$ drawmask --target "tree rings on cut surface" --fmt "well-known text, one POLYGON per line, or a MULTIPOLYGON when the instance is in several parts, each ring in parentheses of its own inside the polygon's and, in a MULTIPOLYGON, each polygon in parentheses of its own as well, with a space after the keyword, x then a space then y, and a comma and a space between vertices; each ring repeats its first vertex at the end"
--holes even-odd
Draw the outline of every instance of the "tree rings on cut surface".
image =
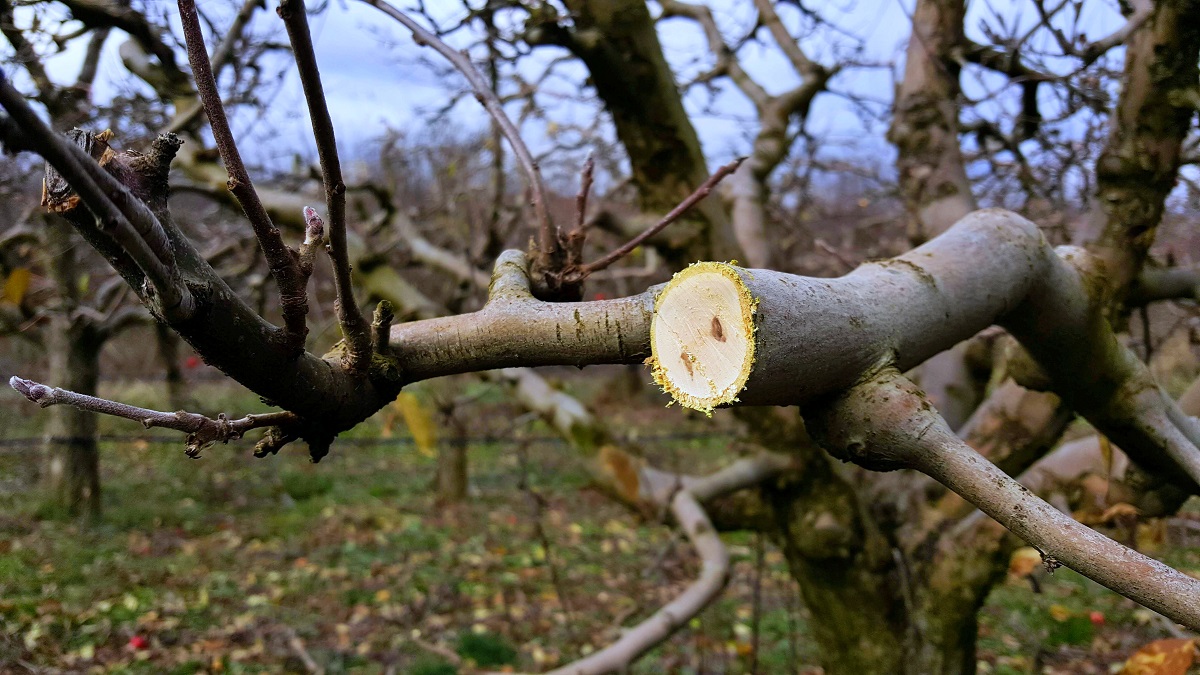
POLYGON ((708 413, 716 407, 734 402, 748 379, 755 357, 754 314, 757 303, 742 278, 747 271, 729 264, 717 262, 701 262, 693 265, 675 275, 658 297, 651 328, 652 367, 655 381, 681 405, 708 413))

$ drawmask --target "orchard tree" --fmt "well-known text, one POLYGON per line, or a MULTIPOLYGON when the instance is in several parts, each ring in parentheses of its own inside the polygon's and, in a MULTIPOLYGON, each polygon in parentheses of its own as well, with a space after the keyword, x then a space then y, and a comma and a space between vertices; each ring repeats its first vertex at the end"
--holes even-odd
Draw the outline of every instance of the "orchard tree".
MULTIPOLYGON (((180 12, 192 77, 228 177, 229 192, 244 210, 278 290, 283 326, 271 324, 227 285, 178 227, 167 204, 169 167, 182 145, 177 134, 162 134, 141 153, 117 152, 104 166, 46 125, 8 80, 0 81, 0 137, 8 150, 37 152, 67 182, 87 212, 72 224, 107 258, 151 312, 213 364, 281 409, 234 419, 141 409, 14 377, 10 384, 41 406, 66 404, 186 432, 188 454, 265 428, 254 452, 263 457, 301 439, 315 462, 327 454, 336 438, 393 400, 405 385, 445 375, 490 371, 573 442, 612 494, 633 504, 669 509, 705 563, 700 577, 682 595, 608 647, 566 667, 563 672, 619 671, 697 614, 724 586, 730 563, 713 524, 767 530, 779 544, 810 608, 827 673, 969 672, 974 669, 975 616, 1015 540, 996 524, 1042 551, 1047 567, 1065 565, 1193 629, 1200 629, 1200 582, 1088 529, 1042 501, 1035 469, 1071 452, 1085 457, 1100 441, 1050 452, 1073 410, 1129 455, 1128 497, 1147 513, 1169 513, 1200 485, 1200 424, 1170 398, 1112 330, 1135 291, 1191 126, 1200 28, 1197 3, 1172 0, 1136 8, 1120 31, 1083 47, 1055 21, 1063 8, 1044 10, 1035 29, 1086 69, 1118 43, 1126 48, 1124 81, 1098 165, 1090 246, 1053 249, 1035 224, 1009 211, 976 208, 961 138, 961 61, 1004 72, 1026 99, 1041 86, 1073 86, 1071 78, 1037 70, 1022 49, 1032 38, 977 45, 963 37, 963 2, 919 0, 890 136, 900 149, 900 184, 920 247, 831 280, 707 261, 682 269, 669 283, 626 298, 581 302, 583 283, 645 241, 658 247, 673 266, 744 251, 771 266, 767 189, 812 101, 846 64, 819 65, 805 54, 779 14, 787 3, 754 2, 757 22, 802 78, 797 90, 773 95, 749 76, 705 7, 663 3, 661 16, 698 22, 716 61, 712 79, 728 77, 752 103, 761 123, 751 156, 708 175, 704 155, 657 37, 654 15, 642 0, 567 1, 565 7, 509 5, 528 45, 560 44, 585 65, 629 160, 641 207, 660 222, 606 255, 585 257, 588 169, 572 227, 555 225, 537 163, 490 83, 465 56, 391 4, 368 0, 462 72, 508 142, 529 186, 533 243, 527 252, 507 250, 496 259, 481 310, 444 316, 440 303, 403 289, 366 316, 354 296, 346 188, 303 4, 285 0, 279 7, 309 107, 325 191, 324 217, 307 207, 281 214, 252 182, 231 132, 193 1, 180 0, 180 12), (574 399, 547 386, 532 367, 645 362, 662 388, 680 405, 706 412, 734 407, 765 451, 705 477, 658 471, 574 399), (1013 379, 995 388, 958 433, 931 398, 904 373, 983 331, 1005 330, 1005 355, 992 365, 1013 379), (341 343, 320 357, 306 350, 309 278, 322 250, 330 252, 341 343), (729 173, 732 207, 704 197, 729 173), (290 247, 279 226, 286 217, 305 225, 290 247), (866 469, 849 473, 835 459, 866 469)), ((466 280, 480 275, 470 261, 429 244, 402 215, 388 221, 431 266, 466 280)), ((1037 98, 1013 120, 992 123, 1011 149, 1042 128, 1037 98)))

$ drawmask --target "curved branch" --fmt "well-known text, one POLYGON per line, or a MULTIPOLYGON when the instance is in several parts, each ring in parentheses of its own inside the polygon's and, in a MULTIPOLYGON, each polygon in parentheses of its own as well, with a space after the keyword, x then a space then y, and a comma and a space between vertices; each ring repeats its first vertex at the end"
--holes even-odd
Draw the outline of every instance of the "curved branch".
POLYGON ((729 574, 729 554, 703 508, 694 495, 685 488, 675 493, 671 501, 671 512, 684 530, 702 560, 702 573, 685 591, 638 625, 626 631, 619 640, 591 655, 560 668, 550 671, 552 675, 585 675, 618 672, 627 667, 643 654, 664 641, 702 611, 725 587, 729 574))
POLYGON ((1200 630, 1200 581, 1129 549, 1083 525, 1049 505, 975 452, 955 435, 926 400, 924 394, 896 370, 888 366, 826 405, 813 406, 811 418, 820 441, 832 454, 868 467, 914 468, 934 478, 1043 552, 1048 565, 1063 564, 1111 589, 1196 630, 1200 630))
POLYGON ((431 47, 440 54, 465 76, 475 96, 495 121, 509 142, 517 159, 529 182, 536 219, 539 227, 538 249, 541 256, 557 257, 562 254, 558 233, 549 216, 545 190, 537 162, 521 137, 518 129, 509 118, 496 94, 465 53, 454 50, 435 35, 426 30, 406 14, 383 0, 362 0, 399 22, 412 33, 418 45, 431 47))

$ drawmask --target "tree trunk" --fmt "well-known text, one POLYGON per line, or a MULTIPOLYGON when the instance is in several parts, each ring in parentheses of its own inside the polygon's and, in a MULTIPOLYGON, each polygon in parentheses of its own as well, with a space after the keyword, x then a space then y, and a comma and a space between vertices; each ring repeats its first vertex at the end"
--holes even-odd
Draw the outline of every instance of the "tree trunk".
POLYGON ((439 448, 437 460, 436 487, 436 499, 439 504, 452 504, 464 501, 467 497, 468 483, 468 468, 466 443, 459 439, 452 439, 445 443, 439 448))
POLYGON ((451 437, 442 442, 438 449, 435 492, 438 504, 455 504, 466 500, 468 493, 468 443, 466 426, 452 413, 446 416, 446 427, 451 431, 451 437))
POLYGON ((156 342, 159 356, 163 366, 168 401, 172 410, 181 410, 187 408, 187 384, 179 363, 179 352, 180 338, 164 324, 160 322, 155 322, 154 326, 156 342))
MULTIPOLYGON (((49 273, 56 286, 58 306, 51 314, 47 343, 50 360, 50 380, 62 387, 81 394, 96 395, 99 372, 99 355, 105 340, 97 324, 77 311, 81 292, 80 269, 76 253, 79 241, 67 224, 58 219, 48 219, 45 228, 46 250, 55 254, 48 262, 49 273)), ((101 500, 97 440, 97 414, 61 404, 52 408, 45 436, 46 466, 45 479, 49 504, 64 509, 69 515, 97 519, 101 512, 101 500)))
MULTIPOLYGON (((97 414, 61 404, 50 409, 51 418, 45 438, 47 465, 46 475, 48 498, 53 505, 63 508, 70 515, 96 520, 101 514, 101 493, 97 436, 97 414)), ((96 395, 99 371, 99 356, 103 343, 85 321, 72 321, 65 316, 57 315, 52 319, 49 336, 50 360, 50 380, 69 390, 83 394, 96 395)))
MULTIPOLYGON (((591 83, 611 116, 618 136, 629 157, 633 182, 638 186, 640 209, 649 214, 666 214, 705 181, 710 173, 697 135, 685 110, 675 77, 664 57, 654 21, 644 0, 568 0, 572 23, 570 28, 561 27, 557 14, 530 18, 526 35, 530 43, 556 44, 568 49, 587 65, 591 83)), ((675 270, 696 260, 740 258, 728 216, 720 200, 706 199, 661 235, 666 238, 658 247, 675 270)))

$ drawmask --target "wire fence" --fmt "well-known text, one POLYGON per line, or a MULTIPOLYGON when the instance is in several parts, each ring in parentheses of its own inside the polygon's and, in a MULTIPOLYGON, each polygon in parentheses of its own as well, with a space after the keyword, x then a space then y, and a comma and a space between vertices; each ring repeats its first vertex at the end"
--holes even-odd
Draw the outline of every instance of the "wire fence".
MULTIPOLYGON (((567 442, 561 436, 550 434, 534 435, 485 434, 463 438, 467 444, 488 444, 511 446, 534 444, 567 447, 567 442)), ((89 438, 73 437, 26 436, 17 438, 0 438, 0 453, 15 453, 39 450, 47 444, 68 445, 89 441, 89 438)), ((708 432, 690 432, 638 435, 636 442, 648 444, 665 444, 719 438, 733 438, 738 435, 729 430, 715 430, 708 432)), ((183 434, 168 435, 164 434, 143 435, 131 434, 100 434, 94 438, 101 443, 141 443, 170 445, 183 443, 183 434)), ((358 447, 376 447, 387 446, 406 447, 415 445, 414 439, 409 436, 379 437, 355 437, 338 439, 337 444, 358 447)))

